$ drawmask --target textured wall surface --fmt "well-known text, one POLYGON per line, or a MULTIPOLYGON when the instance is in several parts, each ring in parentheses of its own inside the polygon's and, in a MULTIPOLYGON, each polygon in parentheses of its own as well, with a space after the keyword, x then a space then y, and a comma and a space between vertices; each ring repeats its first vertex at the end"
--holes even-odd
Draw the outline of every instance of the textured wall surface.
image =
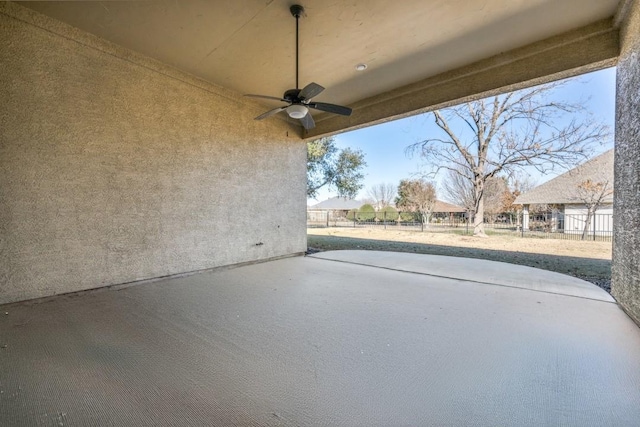
POLYGON ((612 277, 612 293, 631 317, 640 325, 640 1, 634 1, 627 21, 621 31, 622 50, 617 70, 616 130, 615 177, 615 190, 614 209, 616 213, 614 220, 614 235, 612 277))
POLYGON ((0 4, 0 191, 0 303, 26 299, 298 253, 306 249, 305 219, 306 147, 288 123, 281 120, 253 121, 260 108, 218 88, 16 5, 0 4))

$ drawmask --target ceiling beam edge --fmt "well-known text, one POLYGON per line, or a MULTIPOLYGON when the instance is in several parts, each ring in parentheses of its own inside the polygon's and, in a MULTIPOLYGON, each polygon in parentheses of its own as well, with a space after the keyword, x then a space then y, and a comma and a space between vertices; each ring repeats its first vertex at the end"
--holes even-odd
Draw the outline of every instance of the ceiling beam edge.
POLYGON ((351 105, 353 112, 350 117, 332 116, 318 120, 314 129, 304 133, 303 138, 311 139, 360 128, 433 110, 488 96, 573 76, 615 65, 619 52, 619 32, 614 26, 613 17, 562 34, 455 69, 385 93, 368 98, 351 105))

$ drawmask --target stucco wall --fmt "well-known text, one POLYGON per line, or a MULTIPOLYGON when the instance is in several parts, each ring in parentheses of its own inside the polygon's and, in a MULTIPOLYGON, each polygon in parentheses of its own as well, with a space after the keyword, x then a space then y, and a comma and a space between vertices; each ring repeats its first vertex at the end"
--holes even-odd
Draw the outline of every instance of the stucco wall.
POLYGON ((0 207, 0 303, 26 299, 297 253, 306 249, 305 217, 306 149, 292 125, 282 120, 253 121, 263 109, 222 89, 210 85, 151 60, 13 4, 0 3, 0 207))
POLYGON ((612 293, 631 317, 640 325, 640 1, 634 0, 628 19, 624 24, 621 31, 621 43, 622 49, 617 69, 617 77, 615 157, 615 182, 614 209, 616 213, 614 220, 614 234, 612 276, 612 293))

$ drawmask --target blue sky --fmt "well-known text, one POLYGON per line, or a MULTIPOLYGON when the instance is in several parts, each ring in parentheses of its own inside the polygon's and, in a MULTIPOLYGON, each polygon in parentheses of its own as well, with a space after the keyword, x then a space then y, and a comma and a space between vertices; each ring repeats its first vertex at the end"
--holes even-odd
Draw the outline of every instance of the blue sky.
MULTIPOLYGON (((364 186, 357 198, 366 198, 368 188, 379 183, 392 183, 396 185, 401 179, 415 177, 422 171, 427 170, 419 157, 408 158, 405 152, 406 147, 439 132, 433 123, 433 114, 427 113, 337 135, 336 143, 339 148, 349 147, 363 150, 368 167, 364 171, 365 176, 364 186)), ((554 93, 554 98, 572 102, 586 100, 586 107, 597 119, 610 126, 612 134, 610 141, 596 150, 599 153, 613 147, 613 128, 615 112, 615 68, 610 68, 570 79, 568 83, 554 93)), ((317 199, 308 199, 308 204, 314 204, 336 195, 335 190, 331 191, 322 187, 317 199)), ((532 171, 532 180, 538 185, 564 171, 543 176, 532 171)))

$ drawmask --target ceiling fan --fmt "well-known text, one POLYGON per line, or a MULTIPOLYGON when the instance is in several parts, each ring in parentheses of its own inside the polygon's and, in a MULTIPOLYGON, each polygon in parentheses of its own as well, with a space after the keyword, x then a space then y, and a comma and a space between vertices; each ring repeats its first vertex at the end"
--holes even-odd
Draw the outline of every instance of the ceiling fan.
POLYGON ((325 89, 321 85, 312 82, 303 88, 299 90, 298 79, 298 66, 299 62, 298 45, 298 23, 299 19, 304 13, 304 8, 299 5, 294 5, 290 7, 291 14, 296 18, 296 88, 287 90, 281 98, 272 96, 248 94, 243 96, 249 97, 276 100, 288 103, 288 105, 276 108, 268 111, 256 117, 255 120, 261 120, 276 114, 282 111, 286 111, 289 117, 300 120, 304 128, 308 130, 315 127, 315 123, 309 111, 309 108, 336 114, 347 116, 351 115, 352 109, 348 107, 332 104, 320 102, 312 102, 311 99, 321 93, 325 89))

